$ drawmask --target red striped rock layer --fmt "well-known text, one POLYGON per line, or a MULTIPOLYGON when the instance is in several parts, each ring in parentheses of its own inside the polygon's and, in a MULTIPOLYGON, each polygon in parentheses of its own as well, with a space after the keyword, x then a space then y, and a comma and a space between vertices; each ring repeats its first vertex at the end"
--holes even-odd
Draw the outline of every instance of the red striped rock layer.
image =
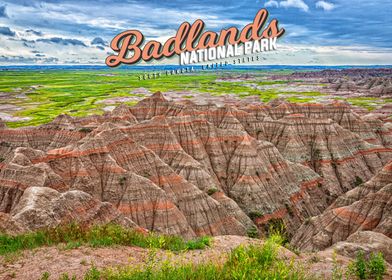
MULTIPOLYGON (((317 194, 318 176, 309 169, 286 162, 272 144, 259 142, 240 131, 229 131, 216 128, 203 117, 173 117, 168 121, 163 117, 154 118, 150 121, 135 125, 119 128, 104 124, 76 144, 59 149, 51 150, 46 153, 24 149, 23 162, 17 156, 3 168, 4 174, 12 165, 16 158, 28 167, 41 167, 40 171, 55 175, 56 179, 34 182, 34 185, 53 187, 64 186, 74 189, 79 189, 91 194, 103 201, 108 201, 117 206, 120 211, 139 225, 149 229, 187 236, 210 234, 244 234, 246 228, 253 224, 245 214, 256 210, 268 214, 272 218, 275 212, 284 213, 279 217, 289 220, 293 226, 298 226, 306 216, 320 213, 325 204, 320 209, 312 204, 308 189, 316 189, 317 194), (206 193, 211 188, 216 188, 219 192, 211 198, 206 193), (288 217, 288 211, 293 217, 292 222, 288 217), (296 176, 294 171, 300 171, 296 176)), ((264 219, 259 223, 265 223, 269 219, 264 219)))
POLYGON ((354 133, 359 135, 362 139, 372 144, 381 145, 392 148, 392 128, 385 125, 383 121, 379 119, 359 115, 355 112, 355 108, 344 102, 335 102, 328 104, 305 104, 281 102, 278 106, 271 107, 267 105, 259 106, 248 106, 241 109, 257 116, 258 119, 262 119, 268 116, 275 120, 281 119, 290 115, 300 114, 307 118, 319 120, 320 119, 331 119, 336 123, 344 128, 349 130, 354 133))
POLYGON ((365 197, 370 194, 378 191, 385 186, 392 183, 392 161, 386 165, 373 177, 368 181, 359 187, 353 189, 338 197, 329 207, 330 209, 347 206, 365 197))
POLYGON ((340 241, 344 241, 354 234, 361 231, 372 231, 384 234, 388 239, 392 238, 392 171, 392 162, 387 165, 374 177, 368 182, 356 188, 345 194, 333 204, 322 214, 312 218, 306 223, 304 223, 294 236, 292 242, 293 245, 305 250, 318 250, 326 248, 340 241))
POLYGON ((10 213, 1 213, 0 231, 10 234, 16 234, 28 230, 35 230, 45 228, 55 227, 62 224, 67 224, 71 222, 76 222, 82 225, 89 226, 95 224, 104 224, 112 222, 120 224, 127 227, 137 227, 132 221, 124 217, 112 204, 102 202, 81 191, 74 190, 61 193, 51 188, 41 187, 29 187, 24 192, 10 213))
POLYGON ((356 69, 334 70, 313 71, 307 72, 299 72, 289 75, 281 77, 276 76, 273 78, 290 80, 297 79, 304 79, 308 81, 327 83, 327 88, 335 95, 341 95, 348 96, 346 95, 384 97, 388 98, 392 92, 392 73, 391 69, 385 68, 383 69, 356 69))
POLYGON ((307 118, 302 115, 291 115, 275 121, 264 120, 264 133, 258 137, 264 139, 273 143, 285 158, 293 162, 301 163, 309 166, 323 177, 325 189, 333 198, 353 188, 357 179, 360 178, 365 181, 371 178, 373 174, 383 166, 391 157, 392 149, 377 145, 373 145, 363 140, 357 135, 343 128, 330 119, 313 119, 307 118))
MULTIPOLYGON (((320 209, 310 202, 310 193, 315 193, 317 197, 321 197, 321 191, 317 188, 320 178, 308 168, 287 162, 271 143, 258 141, 250 136, 245 132, 238 130, 225 130, 217 128, 206 120, 205 116, 185 116, 183 117, 172 117, 168 120, 170 129, 176 136, 179 143, 184 151, 197 161, 216 187, 224 192, 220 197, 229 196, 247 213, 256 211, 267 215, 284 210, 284 215, 280 216, 292 222, 293 226, 298 225, 303 218, 311 213, 317 213, 326 205, 325 201, 319 204, 320 209), (288 212, 292 214, 292 218, 288 219, 288 212)), ((194 182, 204 190, 209 190, 203 186, 203 182, 194 182)), ((263 222, 268 222, 268 219, 263 222)))
POLYGON ((227 215, 221 205, 175 172, 151 150, 139 144, 118 129, 103 131, 90 137, 85 138, 79 146, 69 149, 51 151, 46 158, 35 159, 39 161, 50 162, 51 166, 56 173, 60 174, 71 188, 82 189, 99 197, 104 201, 109 201, 114 204, 137 223, 146 228, 166 232, 172 234, 179 234, 189 237, 196 235, 240 234, 244 234, 244 227, 232 217, 227 215), (66 166, 72 169, 70 173, 66 166))
POLYGON ((138 114, 140 120, 150 119, 155 112, 166 116, 179 115, 204 115, 208 121, 220 128, 246 132, 251 136, 260 140, 266 140, 272 142, 286 159, 309 166, 325 178, 325 190, 332 200, 338 195, 354 187, 354 183, 357 177, 366 181, 392 157, 392 129, 379 120, 373 120, 363 119, 351 110, 347 103, 337 102, 328 105, 312 104, 303 105, 284 103, 277 107, 261 106, 252 105, 238 109, 234 107, 217 108, 211 105, 175 106, 170 102, 166 101, 161 94, 157 94, 129 110, 138 114), (148 108, 154 108, 154 113, 148 108))
POLYGON ((133 107, 121 106, 103 116, 76 118, 63 115, 51 123, 37 128, 28 128, 34 137, 22 130, 22 136, 18 136, 18 130, 0 129, 0 136, 8 143, 0 153, 5 159, 0 165, 0 212, 10 213, 26 189, 31 186, 48 187, 62 192, 72 189, 81 190, 104 202, 109 202, 125 216, 140 226, 152 230, 189 237, 198 235, 243 234, 254 224, 246 215, 255 212, 259 216, 254 222, 261 226, 273 219, 282 218, 292 233, 308 217, 320 214, 328 205, 328 198, 351 188, 355 175, 361 175, 363 179, 370 178, 388 156, 386 148, 380 145, 374 146, 364 141, 356 134, 342 127, 334 121, 314 116, 315 120, 301 115, 278 118, 269 116, 262 106, 241 108, 229 107, 218 108, 212 105, 199 106, 191 104, 178 104, 165 100, 162 94, 158 93, 133 107), (319 149, 317 161, 312 155, 319 149), (308 165, 324 177, 318 176, 308 165), (44 137, 43 131, 51 131, 44 137), (39 141, 34 140, 37 133, 39 141), (27 147, 15 149, 16 146, 27 147))
POLYGON ((18 147, 24 147, 46 151, 52 149, 63 147, 71 143, 75 143, 84 137, 100 124, 108 121, 120 123, 125 122, 128 124, 137 122, 135 118, 130 112, 126 105, 117 107, 111 114, 106 114, 103 116, 97 116, 95 115, 82 118, 77 118, 66 115, 60 115, 50 123, 37 127, 28 127, 17 129, 9 129, 2 123, 0 123, 0 154, 5 155, 18 147))

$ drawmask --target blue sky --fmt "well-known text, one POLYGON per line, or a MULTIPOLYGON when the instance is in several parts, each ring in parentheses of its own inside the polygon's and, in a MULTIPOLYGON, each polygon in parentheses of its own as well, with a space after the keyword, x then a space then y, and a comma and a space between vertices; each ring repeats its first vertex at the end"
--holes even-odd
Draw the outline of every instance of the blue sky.
MULTIPOLYGON (((222 28, 233 26, 242 27, 251 21, 259 9, 265 7, 269 10, 271 18, 277 18, 286 30, 286 35, 278 42, 279 50, 265 55, 263 64, 392 64, 392 1, 375 0, 371 1, 355 0, 281 0, 209 1, 191 0, 151 1, 99 0, 91 1, 73 0, 63 1, 1 0, 0 5, 0 64, 65 63, 102 64, 110 51, 108 44, 115 35, 127 29, 139 29, 149 39, 165 40, 174 35, 177 28, 183 21, 193 22, 197 18, 203 19, 208 30, 218 31, 222 28)), ((177 59, 163 61, 176 64, 177 59)))

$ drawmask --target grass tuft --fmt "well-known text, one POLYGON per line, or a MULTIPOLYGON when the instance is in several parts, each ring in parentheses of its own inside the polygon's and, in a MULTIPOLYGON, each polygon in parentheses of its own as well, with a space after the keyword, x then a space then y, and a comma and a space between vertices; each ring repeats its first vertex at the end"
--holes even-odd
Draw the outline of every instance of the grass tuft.
POLYGON ((386 269, 385 261, 383 256, 381 252, 375 253, 371 253, 367 259, 364 253, 361 249, 358 253, 354 261, 350 263, 348 270, 349 270, 349 274, 354 275, 359 279, 372 279, 379 280, 383 279, 386 269))
POLYGON ((83 245, 94 247, 103 247, 117 245, 132 246, 136 246, 144 248, 155 248, 167 250, 176 251, 203 249, 210 245, 211 238, 206 236, 187 241, 178 236, 161 235, 154 233, 145 234, 131 229, 127 229, 115 224, 111 224, 88 227, 77 224, 70 224, 55 228, 47 229, 39 231, 27 233, 15 236, 0 234, 0 255, 5 255, 28 249, 32 249, 44 246, 49 246, 61 244, 63 249, 72 249, 77 248, 83 245))
POLYGON ((185 263, 174 265, 166 262, 160 263, 152 256, 144 267, 125 267, 100 270, 94 267, 89 270, 85 276, 84 280, 107 279, 119 280, 126 279, 132 280, 147 279, 155 280, 162 279, 180 279, 189 280, 196 279, 200 280, 225 279, 289 279, 306 279, 302 269, 297 266, 292 262, 287 263, 278 258, 278 250, 284 239, 280 236, 276 234, 270 236, 263 245, 241 246, 235 249, 229 254, 228 258, 223 264, 210 262, 201 264, 185 263))

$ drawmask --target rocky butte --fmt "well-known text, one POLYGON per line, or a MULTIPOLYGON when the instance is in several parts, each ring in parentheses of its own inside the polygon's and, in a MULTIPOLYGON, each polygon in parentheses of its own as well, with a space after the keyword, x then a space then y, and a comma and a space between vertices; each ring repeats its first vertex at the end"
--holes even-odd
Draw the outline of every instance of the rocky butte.
POLYGON ((205 235, 246 235, 254 226, 262 233, 273 223, 283 223, 292 239, 292 244, 304 250, 320 250, 333 246, 350 256, 359 247, 370 250, 372 246, 385 253, 387 260, 391 262, 390 247, 392 235, 391 212, 392 194, 391 189, 392 125, 382 119, 356 113, 348 103, 332 102, 328 104, 293 104, 284 102, 245 104, 241 103, 219 107, 212 104, 198 105, 189 101, 176 103, 166 99, 159 91, 132 107, 121 105, 106 115, 77 118, 62 114, 50 123, 36 127, 9 129, 3 123, 0 127, 0 230, 12 234, 54 226, 74 220, 87 224, 115 222, 128 227, 138 227, 151 231, 179 235, 188 238, 205 235))

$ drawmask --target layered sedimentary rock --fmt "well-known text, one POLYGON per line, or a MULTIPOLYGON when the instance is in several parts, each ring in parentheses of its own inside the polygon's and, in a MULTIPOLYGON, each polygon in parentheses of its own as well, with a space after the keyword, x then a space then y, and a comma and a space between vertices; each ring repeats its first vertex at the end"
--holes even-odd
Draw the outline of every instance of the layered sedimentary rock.
POLYGON ((384 167, 380 172, 369 181, 357 187, 341 196, 322 214, 311 219, 302 225, 293 238, 292 243, 299 248, 309 250, 317 250, 326 248, 337 242, 347 240, 355 240, 354 235, 361 231, 373 231, 384 235, 386 240, 389 239, 388 243, 392 237, 392 162, 384 167))
POLYGON ((48 188, 62 195, 75 190, 88 194, 96 200, 109 205, 127 219, 146 229, 171 234, 178 234, 188 238, 200 235, 244 234, 255 224, 262 228, 278 218, 284 221, 290 233, 295 233, 296 229, 309 217, 321 214, 337 196, 355 187, 358 180, 367 181, 392 157, 390 143, 391 131, 381 119, 363 117, 352 111, 348 104, 336 103, 325 105, 297 105, 284 103, 273 106, 266 105, 232 106, 196 105, 189 102, 177 103, 166 100, 160 92, 131 107, 122 104, 113 111, 102 116, 79 118, 62 115, 44 126, 19 129, 0 128, 0 211, 4 217, 12 215, 25 194, 31 187, 48 188))
POLYGON ((366 95, 377 97, 389 97, 392 92, 392 77, 371 77, 369 78, 354 78, 350 80, 339 78, 331 80, 332 84, 330 87, 332 91, 340 92, 338 91, 348 92, 346 91, 353 92, 366 92, 366 95))
POLYGON ((314 78, 318 77, 329 78, 334 78, 349 77, 356 78, 379 77, 388 77, 392 75, 392 68, 378 68, 373 69, 369 68, 365 69, 356 68, 354 69, 344 69, 338 70, 328 69, 320 71, 309 71, 297 72, 290 75, 293 79, 306 78, 314 78))
POLYGON ((380 101, 385 98, 386 103, 391 96, 392 92, 392 70, 389 68, 380 69, 347 69, 335 70, 311 71, 301 71, 286 75, 274 75, 270 76, 271 79, 280 80, 287 80, 288 82, 299 81, 318 86, 319 91, 336 96, 345 97, 374 97, 381 98, 380 101))
POLYGON ((78 190, 74 190, 61 193, 51 188, 43 187, 28 187, 13 208, 9 213, 1 213, 0 218, 0 231, 11 234, 20 233, 27 230, 34 230, 53 227, 63 224, 76 223, 89 226, 97 224, 116 223, 128 227, 136 228, 137 226, 130 220, 124 217, 112 204, 99 201, 88 194, 78 190))
POLYGON ((392 142, 392 130, 390 126, 385 124, 383 120, 376 117, 378 115, 360 115, 355 112, 354 108, 347 103, 335 101, 329 104, 320 104, 314 103, 304 104, 280 102, 274 106, 270 106, 266 105, 262 106, 249 106, 242 109, 255 115, 260 120, 264 119, 266 115, 270 117, 274 120, 278 120, 291 115, 301 115, 304 117, 315 121, 331 119, 340 126, 356 134, 369 143, 391 148, 392 142))
POLYGON ((332 249, 338 254, 347 256, 351 258, 355 258, 358 254, 359 251, 363 251, 366 255, 370 255, 371 253, 380 252, 382 253, 386 261, 392 264, 392 239, 380 233, 372 231, 357 231, 351 235, 344 241, 339 242, 332 246, 332 249))

